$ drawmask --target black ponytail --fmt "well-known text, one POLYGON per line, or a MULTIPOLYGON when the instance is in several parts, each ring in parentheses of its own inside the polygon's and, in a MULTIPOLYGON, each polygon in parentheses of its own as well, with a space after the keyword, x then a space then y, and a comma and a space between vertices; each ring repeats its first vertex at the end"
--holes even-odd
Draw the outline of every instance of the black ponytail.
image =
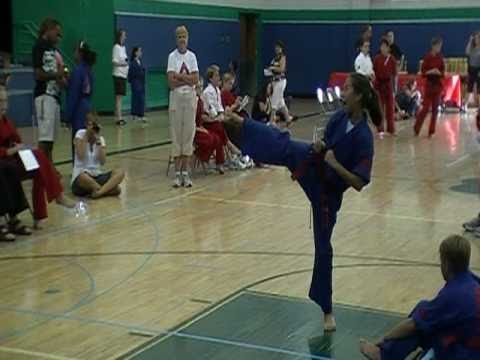
POLYGON ((376 91, 372 86, 369 79, 365 76, 361 74, 357 73, 351 73, 350 76, 353 89, 355 93, 361 95, 361 104, 363 109, 367 110, 374 125, 378 127, 382 122, 383 118, 383 114, 381 109, 378 95, 376 91))
POLYGON ((96 59, 97 55, 95 51, 92 51, 90 47, 85 41, 81 41, 78 46, 80 55, 82 60, 88 65, 91 67, 92 66, 96 63, 96 59))

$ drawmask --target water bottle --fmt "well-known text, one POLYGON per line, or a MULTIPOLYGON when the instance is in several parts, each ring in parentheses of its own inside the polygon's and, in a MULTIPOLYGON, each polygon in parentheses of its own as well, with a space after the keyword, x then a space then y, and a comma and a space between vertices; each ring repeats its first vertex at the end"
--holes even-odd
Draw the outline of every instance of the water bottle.
POLYGON ((80 218, 84 218, 88 216, 88 205, 87 203, 83 201, 80 201, 76 204, 75 209, 75 217, 80 218))

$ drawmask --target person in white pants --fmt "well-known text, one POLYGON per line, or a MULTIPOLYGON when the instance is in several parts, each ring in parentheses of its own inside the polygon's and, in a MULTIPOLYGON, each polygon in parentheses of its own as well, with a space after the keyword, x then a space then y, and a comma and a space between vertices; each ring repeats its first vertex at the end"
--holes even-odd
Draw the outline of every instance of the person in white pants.
POLYGON ((284 52, 284 45, 282 41, 277 41, 275 45, 275 56, 271 63, 269 68, 273 75, 273 92, 271 100, 272 102, 272 109, 274 112, 278 112, 282 114, 288 126, 295 119, 290 114, 285 102, 284 98, 284 94, 286 87, 287 83, 286 76, 286 56, 284 52))
POLYGON ((171 154, 174 158, 175 166, 175 178, 172 186, 177 188, 182 186, 189 187, 193 185, 190 176, 190 159, 193 153, 194 149, 193 145, 195 133, 195 121, 197 101, 195 90, 195 86, 199 81, 199 73, 197 60, 195 54, 191 51, 187 49, 188 43, 188 29, 184 26, 179 26, 176 30, 176 36, 177 48, 169 54, 167 70, 168 81, 170 89, 169 117, 172 146, 171 154))

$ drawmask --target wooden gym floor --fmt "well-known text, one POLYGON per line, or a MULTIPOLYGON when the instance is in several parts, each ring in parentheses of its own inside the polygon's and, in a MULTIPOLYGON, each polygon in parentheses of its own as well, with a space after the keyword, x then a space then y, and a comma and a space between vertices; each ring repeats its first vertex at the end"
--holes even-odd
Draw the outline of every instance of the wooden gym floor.
MULTIPOLYGON (((439 122, 437 136, 431 141, 424 136, 413 138, 410 121, 397 123, 399 137, 377 140, 372 184, 361 193, 347 191, 333 237, 335 251, 334 296, 339 329, 333 336, 322 336, 320 311, 306 299, 313 257, 312 232, 309 228, 309 205, 299 186, 291 181, 287 170, 274 167, 206 176, 197 171, 193 189, 174 190, 165 174, 169 153, 168 145, 118 154, 110 158, 107 167, 122 166, 127 172, 121 197, 88 202, 88 217, 78 217, 52 204, 48 225, 30 237, 18 239, 14 244, 0 244, 0 359, 99 359, 122 358, 149 359, 359 359, 356 344, 358 336, 374 338, 409 312, 419 299, 433 297, 442 284, 438 256, 438 245, 446 235, 462 232, 461 223, 478 213, 478 144, 473 115, 443 114, 439 122)), ((122 130, 106 125, 104 129, 108 144, 119 144, 118 139, 124 139, 125 148, 145 145, 144 138, 132 135, 140 126, 132 125, 122 130)), ((293 132, 298 137, 310 140, 314 124, 323 122, 317 116, 299 120, 293 132)), ((154 143, 165 129, 165 112, 151 114, 148 135, 154 143)), ((472 237, 472 268, 480 270, 479 240, 472 237)), ((315 101, 298 101, 296 113, 308 113, 316 110, 315 101)), ((66 164, 59 166, 67 185, 72 167, 66 164)), ((66 142, 59 145, 65 157, 69 150, 66 142)))

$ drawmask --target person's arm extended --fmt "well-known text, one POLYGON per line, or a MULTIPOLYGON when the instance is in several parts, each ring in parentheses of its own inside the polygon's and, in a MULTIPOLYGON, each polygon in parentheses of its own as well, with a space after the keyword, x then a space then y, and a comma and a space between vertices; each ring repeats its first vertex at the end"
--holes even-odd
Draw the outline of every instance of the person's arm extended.
POLYGON ((396 326, 385 335, 383 336, 382 341, 382 342, 388 340, 402 339, 410 336, 416 333, 417 331, 416 325, 414 321, 412 319, 408 318, 409 319, 406 319, 396 326))
POLYGON ((328 150, 325 155, 325 161, 343 180, 347 185, 352 186, 355 190, 360 191, 366 184, 362 178, 349 171, 341 164, 336 160, 333 150, 328 150))

